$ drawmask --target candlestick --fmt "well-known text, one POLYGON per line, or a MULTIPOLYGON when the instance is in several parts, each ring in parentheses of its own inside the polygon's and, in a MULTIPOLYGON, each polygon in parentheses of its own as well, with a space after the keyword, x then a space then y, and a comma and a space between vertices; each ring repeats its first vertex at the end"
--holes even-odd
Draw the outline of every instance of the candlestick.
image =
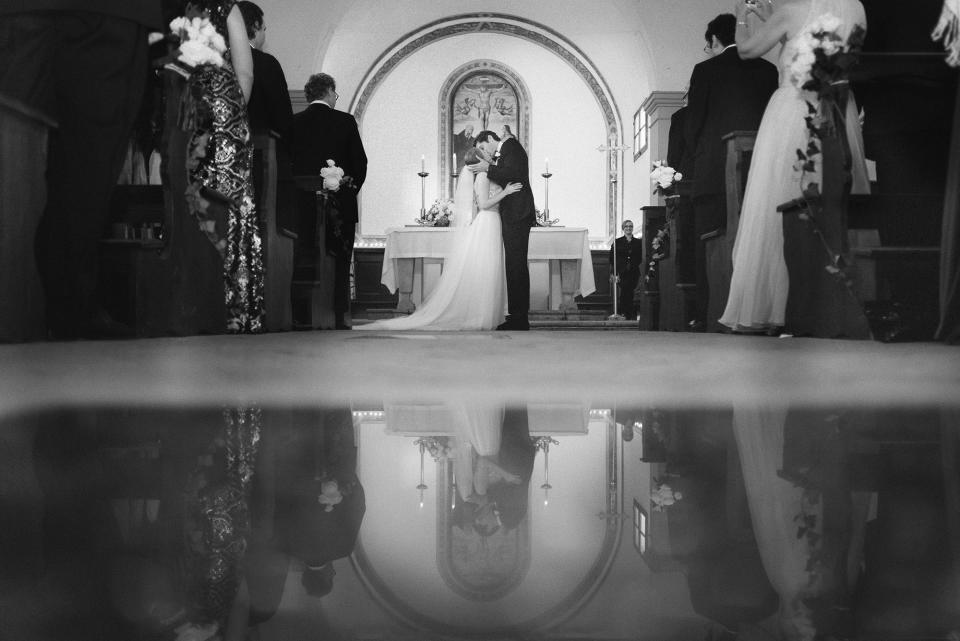
POLYGON ((550 220, 549 211, 549 180, 553 174, 548 171, 546 171, 540 175, 544 178, 545 193, 544 208, 543 213, 544 223, 550 220))
POLYGON ((425 199, 425 178, 430 174, 422 169, 417 175, 421 178, 421 219, 425 218, 426 214, 425 199))

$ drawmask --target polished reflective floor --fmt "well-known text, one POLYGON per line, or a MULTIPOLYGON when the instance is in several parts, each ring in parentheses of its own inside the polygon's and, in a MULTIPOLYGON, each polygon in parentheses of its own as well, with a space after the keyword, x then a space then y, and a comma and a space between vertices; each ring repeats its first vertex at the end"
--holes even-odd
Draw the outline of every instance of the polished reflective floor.
POLYGON ((644 403, 478 397, 452 391, 444 400, 430 394, 321 404, 201 404, 188 408, 106 404, 25 411, 6 415, 0 435, 0 559, 0 626, 8 639, 535 639, 946 639, 960 632, 960 412, 952 405, 798 403, 741 399, 705 407, 644 403))

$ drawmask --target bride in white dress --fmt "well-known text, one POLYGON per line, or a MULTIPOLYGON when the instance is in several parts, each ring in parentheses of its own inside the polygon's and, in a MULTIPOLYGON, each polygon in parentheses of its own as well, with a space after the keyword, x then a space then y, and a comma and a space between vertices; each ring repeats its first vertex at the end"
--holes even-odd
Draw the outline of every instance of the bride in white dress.
POLYGON ((420 307, 411 315, 355 326, 354 330, 417 330, 434 331, 493 330, 504 320, 506 309, 506 281, 499 204, 503 198, 522 189, 521 183, 509 183, 504 189, 490 182, 484 172, 475 176, 468 167, 480 161, 480 151, 471 148, 466 155, 466 163, 458 179, 453 222, 454 234, 450 254, 445 258, 441 275, 434 289, 420 307))
MULTIPOLYGON (((733 253, 733 270, 729 295, 720 323, 735 330, 757 330, 777 328, 784 325, 788 291, 788 275, 783 252, 782 216, 775 207, 801 195, 801 173, 794 170, 797 149, 806 149, 807 132, 804 118, 807 114, 807 101, 817 104, 815 93, 800 90, 792 83, 790 68, 799 39, 811 23, 824 15, 831 14, 840 19, 839 33, 845 40, 856 25, 866 28, 865 11, 859 0, 786 0, 778 3, 772 15, 769 0, 760 0, 751 9, 764 23, 753 35, 743 37, 747 8, 742 4, 738 6, 738 51, 742 58, 755 58, 764 55, 779 43, 783 45, 779 56, 780 84, 767 105, 755 142, 733 253)), ((855 103, 851 95, 847 105, 846 124, 852 159, 853 193, 869 193, 861 130, 855 103)))

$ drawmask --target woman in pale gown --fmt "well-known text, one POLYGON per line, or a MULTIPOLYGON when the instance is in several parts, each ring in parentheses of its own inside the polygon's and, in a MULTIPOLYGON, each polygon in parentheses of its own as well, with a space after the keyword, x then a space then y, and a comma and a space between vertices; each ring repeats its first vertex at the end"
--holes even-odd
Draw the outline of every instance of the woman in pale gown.
MULTIPOLYGON (((800 90, 792 81, 790 69, 800 37, 812 22, 825 15, 832 14, 841 20, 838 32, 846 39, 856 25, 866 28, 865 11, 859 0, 781 0, 773 10, 770 0, 761 0, 755 5, 746 5, 742 0, 738 6, 737 47, 741 58, 756 58, 764 55, 780 42, 782 46, 779 58, 780 84, 767 105, 755 142, 733 253, 733 270, 728 301, 720 323, 736 331, 769 330, 784 326, 788 289, 788 275, 783 252, 782 215, 776 211, 777 206, 802 195, 801 173, 793 168, 797 159, 796 150, 807 148, 807 102, 818 104, 814 92, 800 90), (756 23, 750 14, 756 15, 761 24, 753 30, 749 26, 756 23)), ((852 193, 867 193, 869 188, 863 151, 862 135, 855 103, 851 95, 847 106, 846 125, 852 160, 852 193)), ((819 177, 806 177, 822 184, 819 177)))
POLYGON ((445 258, 442 273, 434 289, 421 306, 412 315, 355 326, 354 330, 492 330, 504 320, 506 304, 506 286, 503 245, 498 203, 505 197, 522 189, 521 183, 510 183, 503 189, 488 180, 485 173, 474 175, 468 168, 480 160, 479 150, 469 149, 466 155, 466 164, 458 179, 453 223, 454 237, 450 254, 445 258))

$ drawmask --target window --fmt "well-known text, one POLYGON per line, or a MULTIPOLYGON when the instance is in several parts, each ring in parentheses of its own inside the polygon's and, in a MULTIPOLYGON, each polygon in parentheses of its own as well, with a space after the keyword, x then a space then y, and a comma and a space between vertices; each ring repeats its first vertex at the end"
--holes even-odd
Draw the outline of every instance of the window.
POLYGON ((647 514, 640 505, 638 501, 634 498, 633 505, 633 525, 634 532, 633 541, 635 549, 642 555, 646 553, 648 540, 648 518, 647 514))
POLYGON ((648 127, 647 114, 641 107, 635 114, 633 120, 633 144, 634 160, 637 160, 642 153, 647 149, 647 141, 648 127))

